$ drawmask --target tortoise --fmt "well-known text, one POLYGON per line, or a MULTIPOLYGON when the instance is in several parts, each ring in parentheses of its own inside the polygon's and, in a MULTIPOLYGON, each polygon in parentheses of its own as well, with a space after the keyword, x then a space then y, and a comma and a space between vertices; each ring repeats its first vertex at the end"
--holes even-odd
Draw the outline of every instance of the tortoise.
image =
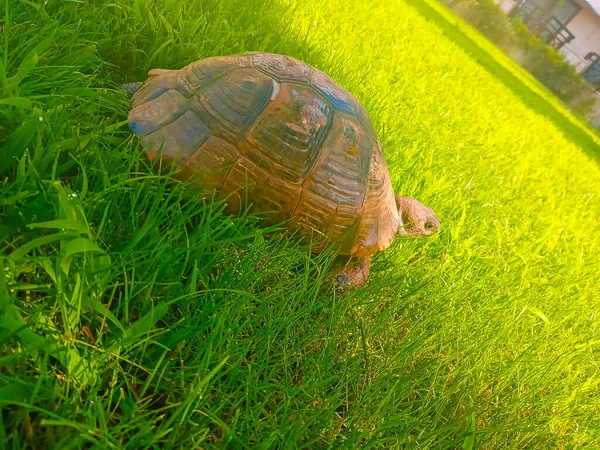
POLYGON ((294 230, 302 237, 311 239, 312 251, 319 252, 330 241, 346 261, 334 279, 339 290, 360 286, 368 279, 371 255, 388 248, 397 235, 423 237, 435 234, 440 229, 440 223, 433 210, 414 199, 394 194, 384 154, 366 110, 354 96, 323 72, 297 59, 283 55, 249 51, 243 54, 211 57, 191 63, 179 70, 151 69, 145 82, 124 84, 122 88, 132 94, 128 123, 133 134, 140 138, 147 157, 176 165, 179 169, 175 177, 226 199, 226 212, 235 216, 246 207, 255 212, 271 212, 264 217, 265 224, 286 223, 285 229, 294 230))

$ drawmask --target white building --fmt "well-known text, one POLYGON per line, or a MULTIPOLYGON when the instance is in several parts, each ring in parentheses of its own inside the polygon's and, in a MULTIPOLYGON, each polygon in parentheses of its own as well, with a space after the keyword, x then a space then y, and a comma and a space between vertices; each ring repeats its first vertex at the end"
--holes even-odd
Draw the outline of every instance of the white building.
POLYGON ((542 40, 560 51, 595 88, 600 90, 600 0, 496 0, 504 11, 510 16, 520 18, 542 40))

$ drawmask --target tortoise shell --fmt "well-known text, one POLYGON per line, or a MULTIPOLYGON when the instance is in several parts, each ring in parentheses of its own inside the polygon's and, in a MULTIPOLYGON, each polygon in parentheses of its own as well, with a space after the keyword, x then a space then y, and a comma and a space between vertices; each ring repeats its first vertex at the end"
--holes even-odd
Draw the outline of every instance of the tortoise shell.
POLYGON ((399 221, 398 212, 384 155, 366 111, 358 100, 324 73, 301 61, 287 56, 253 52, 240 55, 207 58, 190 64, 179 70, 152 69, 148 78, 134 94, 128 120, 131 131, 140 138, 148 157, 174 163, 181 169, 178 176, 227 198, 228 212, 234 215, 246 206, 255 212, 272 212, 264 217, 268 223, 286 222, 289 228, 299 231, 301 235, 319 239, 314 250, 321 250, 326 240, 333 241, 341 254, 363 257, 389 247, 396 234, 399 221))

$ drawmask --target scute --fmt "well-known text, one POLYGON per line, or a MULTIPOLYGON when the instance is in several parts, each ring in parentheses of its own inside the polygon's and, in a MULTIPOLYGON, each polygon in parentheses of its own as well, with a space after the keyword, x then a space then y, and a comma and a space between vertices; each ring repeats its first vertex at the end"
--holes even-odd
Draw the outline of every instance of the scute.
POLYGON ((178 91, 174 89, 169 89, 151 100, 140 104, 132 109, 129 113, 128 118, 130 128, 134 134, 141 137, 158 130, 162 127, 174 121, 188 109, 187 99, 178 91))
POLYGON ((198 149, 194 154, 187 159, 182 167, 182 171, 180 175, 181 179, 195 180, 208 190, 220 191, 225 180, 238 157, 238 153, 234 145, 214 136, 210 136, 198 149))
POLYGON ((308 84, 310 68, 307 64, 294 58, 282 55, 262 53, 253 54, 253 62, 255 67, 271 76, 279 82, 289 81, 299 83, 308 84))
POLYGON ((190 97, 200 89, 208 85, 219 77, 233 69, 240 68, 251 67, 252 63, 252 58, 248 55, 234 55, 230 56, 220 56, 207 58, 190 64, 181 69, 179 79, 179 88, 186 96, 190 97))
POLYGON ((375 252, 389 248, 396 234, 399 221, 398 212, 384 154, 379 143, 375 142, 372 149, 365 200, 364 199, 362 214, 356 242, 350 253, 359 257, 367 256, 375 252))
POLYGON ((263 185, 260 192, 256 198, 254 198, 252 211, 264 213, 264 223, 267 225, 272 225, 283 222, 291 217, 298 203, 302 190, 301 186, 286 182, 278 177, 274 176, 269 176, 263 185))
POLYGON ((160 150, 170 161, 174 161, 177 165, 183 165, 188 158, 194 154, 197 150, 210 136, 210 131, 192 111, 187 110, 175 120, 163 126, 157 130, 143 137, 142 142, 150 159, 154 159, 160 150))
POLYGON ((311 240, 317 251, 322 249, 325 244, 327 239, 332 233, 337 211, 337 205, 331 202, 319 195, 306 189, 303 189, 292 219, 292 226, 299 229, 301 235, 311 240))
POLYGON ((269 77, 251 68, 240 68, 223 74, 220 78, 213 81, 192 97, 190 101, 190 108, 206 125, 211 131, 213 135, 233 143, 237 142, 254 122, 267 105, 274 90, 274 81, 269 77))
POLYGON ((134 108, 158 97, 169 90, 176 90, 178 87, 178 79, 179 71, 164 71, 158 72, 151 70, 149 73, 150 78, 136 91, 132 97, 132 105, 134 108))
POLYGON ((241 154, 263 169, 282 179, 292 183, 301 183, 321 153, 321 147, 331 125, 333 113, 331 106, 325 102, 321 96, 308 86, 282 83, 276 96, 249 129, 244 138, 237 146, 241 154))
POLYGON ((327 75, 317 69, 311 68, 310 77, 311 84, 331 102, 334 107, 339 110, 348 114, 355 115, 357 111, 357 100, 346 90, 341 87, 327 75))
POLYGON ((269 177, 269 173, 242 156, 239 156, 229 171, 224 181, 218 196, 227 199, 227 206, 226 211, 232 214, 238 214, 244 211, 259 197, 266 182, 269 177))
POLYGON ((368 175, 373 142, 362 130, 357 124, 356 119, 338 112, 334 117, 332 128, 323 146, 321 159, 304 182, 304 188, 310 190, 337 204, 352 206, 358 208, 362 207, 366 192, 367 185, 365 181, 368 175))
POLYGON ((367 112, 362 104, 358 103, 357 106, 358 106, 357 113, 357 118, 359 125, 365 133, 371 137, 374 141, 378 141, 377 135, 374 129, 373 125, 368 116, 367 112))

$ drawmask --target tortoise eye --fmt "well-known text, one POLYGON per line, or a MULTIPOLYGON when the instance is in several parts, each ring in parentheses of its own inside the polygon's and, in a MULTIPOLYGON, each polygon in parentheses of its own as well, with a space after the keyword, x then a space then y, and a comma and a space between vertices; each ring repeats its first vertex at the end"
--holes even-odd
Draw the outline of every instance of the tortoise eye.
POLYGON ((345 276, 341 275, 338 275, 337 277, 337 281, 340 283, 344 283, 346 280, 345 276))
POLYGON ((426 230, 430 230, 434 228, 436 226, 431 222, 426 222, 424 226, 424 227, 426 230))

